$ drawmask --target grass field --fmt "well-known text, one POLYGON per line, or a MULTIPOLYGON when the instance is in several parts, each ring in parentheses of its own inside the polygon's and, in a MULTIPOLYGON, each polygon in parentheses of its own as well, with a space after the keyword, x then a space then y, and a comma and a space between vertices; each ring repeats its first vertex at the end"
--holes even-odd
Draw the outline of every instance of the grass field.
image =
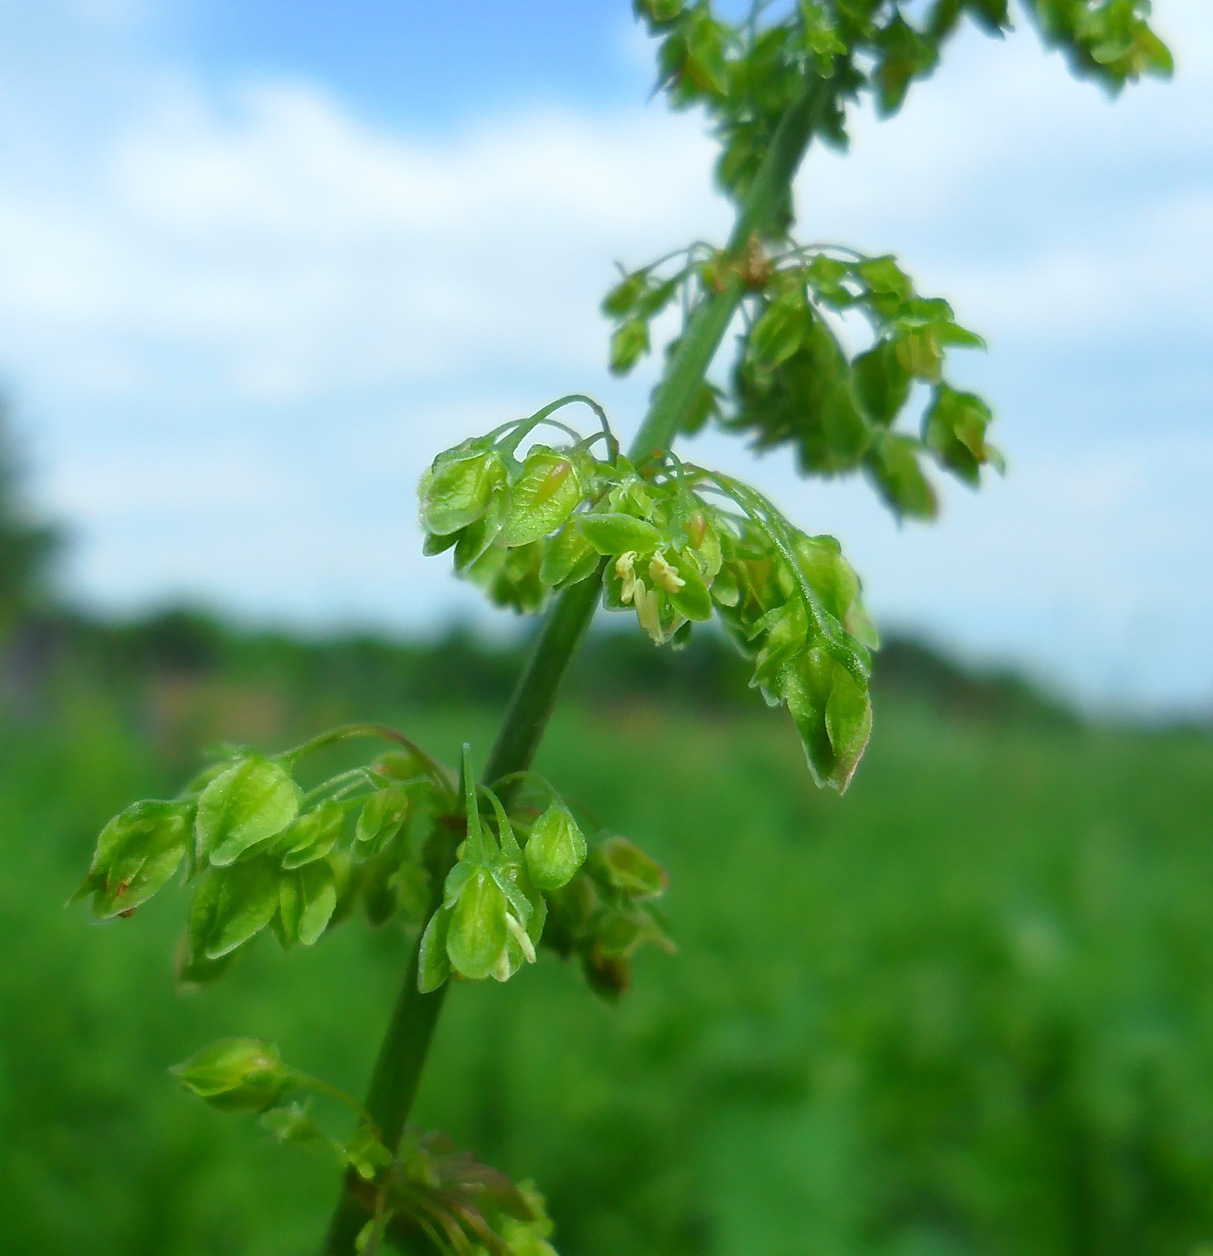
MULTIPOLYGON (((876 740, 845 801, 813 790, 790 729, 776 712, 724 720, 641 708, 564 715, 547 741, 541 769, 666 862, 678 955, 644 954, 634 990, 615 1008, 588 996, 577 972, 548 957, 509 985, 461 986, 449 1003, 417 1116, 547 1192, 566 1256, 1197 1256, 1213 1241, 1213 744, 1201 736, 961 725, 904 704, 878 711, 876 740)), ((269 1145, 252 1121, 214 1115, 176 1090, 164 1067, 224 1033, 267 1036, 297 1065, 361 1090, 406 950, 407 938, 350 923, 309 951, 283 956, 267 942, 215 989, 186 997, 174 990, 170 964, 184 898, 172 891, 130 920, 99 928, 61 905, 81 875, 98 825, 133 797, 175 790, 199 740, 217 730, 279 744, 347 713, 289 710, 256 693, 212 689, 207 696, 164 694, 135 722, 97 694, 69 697, 53 722, 0 735, 0 1250, 30 1256, 302 1256, 313 1251, 335 1188, 328 1165, 269 1145)), ((382 712, 448 757, 466 737, 483 755, 493 724, 484 712, 382 712)))

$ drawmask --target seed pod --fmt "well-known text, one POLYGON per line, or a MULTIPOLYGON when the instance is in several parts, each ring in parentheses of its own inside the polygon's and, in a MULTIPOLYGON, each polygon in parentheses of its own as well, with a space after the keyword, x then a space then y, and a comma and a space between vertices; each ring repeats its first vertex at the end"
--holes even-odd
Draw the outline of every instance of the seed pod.
POLYGON ((71 901, 76 902, 91 895, 93 912, 104 920, 131 911, 148 899, 172 877, 188 847, 193 805, 183 802, 143 801, 129 807, 107 824, 100 835, 90 871, 71 901))
POLYGON ((524 853, 527 868, 536 887, 545 893, 558 890, 569 882, 586 860, 587 847, 584 835, 569 811, 562 804, 554 803, 534 822, 524 853))
POLYGON ((189 1059, 169 1070, 189 1090, 215 1108, 229 1112, 263 1112, 277 1105, 296 1085, 293 1074, 283 1065, 276 1046, 257 1039, 230 1038, 220 1040, 202 1049, 189 1059))
POLYGON ((423 477, 419 489, 421 523, 427 533, 444 536, 457 532, 480 519, 484 515, 496 493, 505 488, 507 477, 501 454, 494 448, 469 442, 438 455, 423 477))
POLYGON ((509 547, 524 545, 538 540, 566 522, 584 497, 584 485, 571 457, 543 447, 535 449, 527 456, 521 477, 512 487, 509 508, 496 540, 498 544, 509 547))
POLYGON ((297 817, 303 793, 283 766, 253 754, 240 760, 209 784, 199 798, 195 830, 198 861, 221 866, 229 865, 251 848, 281 833, 297 817))
POLYGON ((506 919, 507 905, 505 895, 487 870, 477 867, 462 889, 453 910, 447 940, 447 953, 452 967, 463 976, 476 981, 491 976, 497 967, 507 944, 508 930, 506 919))

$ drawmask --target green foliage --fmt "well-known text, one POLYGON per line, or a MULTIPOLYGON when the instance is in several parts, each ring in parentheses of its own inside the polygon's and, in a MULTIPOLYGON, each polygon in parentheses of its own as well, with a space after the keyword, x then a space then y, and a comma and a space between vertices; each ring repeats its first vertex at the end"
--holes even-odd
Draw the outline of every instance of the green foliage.
MULTIPOLYGON (((465 987, 449 1002, 417 1122, 442 1129, 511 1176, 543 1181, 563 1248, 592 1256, 639 1248, 659 1256, 694 1256, 708 1241, 720 1256, 776 1256, 787 1242, 859 1256, 898 1256, 914 1243, 1025 1256, 1191 1252, 1213 1227, 1205 1147, 1213 1129, 1205 972, 1213 960, 1207 889, 1213 870, 1206 827, 1213 762, 1208 736, 979 723, 983 691, 942 689, 967 716, 945 720, 878 687, 881 734, 843 804, 806 786, 794 739, 779 721, 631 704, 563 714, 538 767, 628 831, 670 871, 679 955, 634 954, 635 987, 614 1009, 587 1001, 574 976, 549 956, 511 987, 465 987)), ((281 955, 263 938, 222 983, 191 999, 173 995, 170 959, 184 893, 172 885, 133 920, 94 930, 55 908, 75 880, 94 817, 133 795, 162 794, 174 767, 126 728, 117 708, 77 702, 57 725, 33 732, 1 729, 0 941, 14 960, 0 971, 4 1061, 0 1091, 0 1202, 9 1246, 33 1256, 74 1252, 293 1256, 312 1252, 331 1199, 332 1158, 273 1151, 251 1121, 221 1119, 161 1080, 164 1066, 225 1031, 279 1043, 287 1060, 356 1088, 400 970, 403 925, 335 931, 313 952, 281 955)), ((491 733, 490 712, 433 708, 409 718, 444 757, 491 733)), ((292 717, 315 725, 338 701, 326 691, 292 717)), ((314 1118, 344 1139, 349 1123, 317 1096, 314 1118)), ((694 656, 649 651, 654 668, 678 673, 694 656)), ((273 1125, 307 1122, 275 1108, 273 1125)))
MULTIPOLYGON (((658 38, 659 83, 676 107, 703 105, 722 144, 717 179, 739 208, 727 248, 694 245, 624 277, 606 296, 612 372, 627 373, 652 347, 653 321, 681 295, 683 329, 667 351, 667 371, 627 458, 598 404, 577 394, 438 454, 419 485, 426 553, 451 552, 456 571, 482 586, 495 603, 534 614, 558 591, 567 594, 539 641, 478 786, 465 742, 458 778, 401 733, 372 724, 338 728, 270 759, 244 750, 225 753, 175 800, 128 807, 104 829, 82 890, 101 917, 124 916, 165 886, 183 861, 193 890, 178 975, 190 984, 210 981, 268 927, 284 947, 312 944, 361 904, 372 923, 399 922, 421 937, 364 1109, 334 1086, 288 1069, 261 1039, 223 1039, 176 1069, 183 1084, 213 1105, 239 1111, 285 1110, 268 1125, 281 1141, 325 1147, 323 1129, 286 1097, 303 1085, 346 1102, 360 1117, 352 1137, 327 1141, 349 1173, 325 1253, 374 1252, 399 1235, 457 1256, 552 1256, 550 1223, 540 1198, 425 1136, 400 1139, 447 981, 508 981, 546 945, 579 961, 592 987, 611 998, 626 989, 639 945, 672 946, 655 900, 666 890, 666 871, 630 840, 600 832, 589 842, 568 806, 545 781, 536 807, 530 766, 562 675, 597 603, 631 611, 654 644, 686 645, 695 625, 717 618, 752 669, 750 684, 792 715, 814 781, 845 791, 871 735, 870 652, 877 639, 860 601, 860 582, 833 538, 805 536, 763 495, 728 475, 682 462, 668 446, 712 420, 763 447, 790 445, 805 476, 864 472, 898 516, 931 517, 937 496, 920 463, 926 455, 970 485, 1000 456, 985 440, 992 413, 979 397, 953 389, 943 374, 949 348, 982 346, 943 299, 923 297, 893 258, 793 243, 792 177, 813 137, 845 144, 847 108, 867 92, 890 115, 937 65, 942 45, 966 10, 995 34, 1009 24, 1003 0, 938 0, 920 7, 875 0, 800 0, 791 6, 756 3, 743 23, 721 21, 709 0, 636 0, 637 13, 658 38), (337 772, 306 790, 295 777, 304 758, 367 734, 400 744, 391 758, 337 772), (744 325, 727 392, 706 378, 730 319, 744 325), (587 439, 552 416, 572 402, 588 405, 602 426, 587 439), (855 354, 844 348, 839 322, 855 312, 868 321, 871 341, 855 354), (921 388, 932 390, 916 436, 897 426, 921 388), (568 443, 536 444, 540 426, 562 433, 568 443)), ((1075 68, 1114 88, 1144 72, 1169 73, 1169 54, 1147 27, 1145 0, 1037 0, 1029 5, 1048 42, 1065 48, 1075 68)))
MULTIPOLYGON (((846 144, 846 111, 856 101, 870 95, 884 116, 898 112, 915 82, 930 76, 963 16, 996 37, 1012 27, 1006 0, 938 0, 913 7, 880 0, 802 0, 790 5, 755 5, 749 19, 735 24, 720 19, 709 0, 678 4, 671 0, 636 0, 636 13, 659 39, 659 84, 675 107, 701 106, 708 113, 722 147, 716 173, 721 186, 738 201, 746 195, 786 110, 804 92, 806 82, 816 82, 827 95, 818 126, 821 137, 837 145, 846 144)), ((1026 0, 1025 6, 1049 47, 1061 48, 1077 76, 1089 78, 1114 92, 1146 74, 1168 77, 1174 70, 1170 52, 1149 26, 1150 0, 1026 0)), ((783 217, 785 226, 792 218, 789 199, 783 217)))
MULTIPOLYGON (((980 337, 958 324, 946 300, 922 297, 892 256, 864 257, 840 248, 807 250, 796 246, 768 252, 753 243, 742 261, 697 248, 687 253, 688 262, 666 282, 681 285, 687 318, 720 287, 723 275, 744 270, 746 291, 740 306, 746 329, 740 340, 728 390, 714 388, 690 422, 695 431, 711 418, 724 429, 749 435, 757 449, 791 446, 802 474, 829 477, 864 471, 885 503, 900 517, 932 518, 937 512, 937 495, 920 463, 925 456, 970 485, 978 484, 982 465, 1002 467, 1000 455, 984 439, 992 414, 981 398, 952 389, 942 378, 949 348, 983 348, 980 337), (843 348, 841 317, 859 313, 872 332, 868 346, 852 353, 843 348), (899 421, 911 418, 916 383, 931 387, 931 399, 921 416, 918 436, 896 428, 899 421)), ((648 316, 637 311, 662 272, 658 264, 627 277, 608 298, 603 308, 624 326, 648 316)))

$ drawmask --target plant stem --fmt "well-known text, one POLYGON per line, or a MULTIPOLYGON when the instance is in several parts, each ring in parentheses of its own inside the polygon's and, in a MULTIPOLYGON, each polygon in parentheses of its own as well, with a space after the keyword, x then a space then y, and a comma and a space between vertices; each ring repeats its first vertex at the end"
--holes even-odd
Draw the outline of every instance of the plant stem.
MULTIPOLYGON (((589 626, 598 601, 605 561, 594 575, 567 589, 548 613, 508 707, 483 776, 486 784, 530 768, 548 722, 564 675, 589 626)), ((429 995, 417 991, 418 948, 414 947, 374 1071, 365 1109, 382 1130, 387 1147, 395 1151, 417 1091, 424 1063, 449 981, 429 995)), ((746 289, 741 274, 731 274, 721 291, 704 299, 695 310, 628 454, 636 464, 670 447, 689 411, 746 289)), ((811 139, 826 93, 811 79, 800 98, 787 109, 740 211, 727 247, 730 255, 741 256, 753 236, 770 230, 811 139)), ((324 1247, 325 1256, 353 1256, 355 1237, 369 1215, 350 1190, 344 1189, 324 1247)), ((446 867, 453 861, 455 842, 450 842, 446 867)), ((434 878, 440 894, 445 868, 434 878)), ((508 785, 501 801, 508 802, 508 785)))

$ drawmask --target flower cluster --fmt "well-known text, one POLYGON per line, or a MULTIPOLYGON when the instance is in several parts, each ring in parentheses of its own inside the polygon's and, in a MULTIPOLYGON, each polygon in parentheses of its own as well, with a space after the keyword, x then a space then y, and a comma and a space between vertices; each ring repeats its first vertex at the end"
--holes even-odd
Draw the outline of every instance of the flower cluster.
POLYGON ((108 823, 99 839, 91 868, 73 901, 89 897, 97 917, 129 916, 169 881, 183 865, 194 886, 178 969, 183 982, 202 983, 219 976, 254 937, 269 929, 284 947, 313 944, 360 903, 372 925, 397 919, 421 933, 418 985, 423 992, 438 988, 452 973, 466 980, 507 979, 535 958, 541 939, 563 956, 581 952, 591 984, 605 989, 601 975, 608 958, 623 961, 640 942, 665 937, 635 904, 663 892, 665 873, 633 844, 619 837, 589 841, 566 801, 541 779, 528 773, 517 813, 511 816, 495 790, 473 784, 466 746, 460 781, 412 744, 326 780, 306 793, 294 778, 304 756, 356 735, 376 734, 406 740, 392 729, 354 725, 333 731, 273 758, 243 751, 212 766, 174 800, 137 802, 108 823), (599 906, 573 926, 569 904, 593 886, 599 906), (632 944, 619 946, 623 916, 638 924, 632 944), (553 939, 543 938, 551 904, 561 921, 553 939))
POLYGON ((258 1039, 230 1038, 214 1042, 171 1070, 185 1089, 221 1112, 261 1115, 262 1125, 278 1143, 305 1148, 331 1158, 350 1170, 371 1215, 358 1238, 358 1251, 369 1254, 381 1248, 384 1238, 404 1242, 410 1251, 420 1242, 465 1256, 557 1256, 548 1240, 554 1230, 543 1199, 530 1182, 513 1183, 505 1174, 458 1150, 447 1134, 405 1129, 399 1149, 389 1152, 376 1125, 357 1101, 336 1086, 286 1065, 274 1045, 258 1039), (348 1138, 331 1136, 314 1117, 310 1101, 300 1102, 295 1096, 307 1090, 334 1098, 357 1114, 358 1122, 348 1138))
POLYGON ((441 767, 415 748, 388 752, 367 766, 336 775, 306 793, 295 778, 296 764, 308 753, 351 736, 388 732, 375 726, 349 726, 273 758, 241 751, 215 764, 189 784, 178 799, 138 801, 109 822, 100 835, 91 867, 73 901, 89 898, 99 919, 127 916, 165 885, 183 864, 194 887, 188 911, 187 935, 179 959, 179 974, 184 982, 204 982, 220 974, 252 937, 269 928, 284 947, 313 944, 361 901, 373 924, 401 913, 415 918, 423 914, 429 891, 421 841, 431 815, 453 796, 453 785, 441 767))
POLYGON ((792 246, 769 254, 755 238, 737 258, 697 245, 686 251, 685 262, 670 274, 671 258, 625 275, 604 300, 603 309, 617 324, 611 343, 611 367, 624 374, 650 349, 649 321, 680 292, 688 312, 733 279, 741 279, 743 328, 728 390, 705 384, 683 427, 690 434, 710 420, 751 437, 756 448, 791 446, 803 474, 828 477, 862 471, 898 517, 932 518, 938 511, 937 495, 923 464, 931 461, 969 485, 977 485, 983 465, 1001 466, 1001 458, 985 437, 993 415, 981 397, 953 388, 943 375, 949 349, 983 346, 981 338, 958 323, 948 302, 922 296, 892 256, 868 257, 838 248, 792 246), (855 353, 844 348, 843 319, 859 314, 869 325, 870 344, 855 353), (916 384, 930 390, 915 430, 897 424, 916 406, 916 384))
MULTIPOLYGON (((847 145, 846 113, 851 102, 870 94, 882 116, 899 111, 913 84, 928 77, 938 65, 943 46, 968 16, 983 31, 999 37, 1012 28, 1010 0, 942 0, 911 6, 876 0, 802 0, 790 5, 755 5, 744 19, 729 23, 710 0, 634 0, 636 11, 659 43, 659 84, 676 108, 701 105, 706 111, 723 148, 717 166, 717 182, 738 201, 745 196, 788 108, 814 83, 820 97, 814 129, 837 148, 847 145)), ((1150 0, 1024 0, 1023 8, 1038 27, 1045 45, 1063 50, 1075 75, 1096 81, 1113 92, 1146 74, 1167 78, 1174 72, 1171 53, 1149 25, 1150 0)))
POLYGON ((594 988, 615 994, 627 985, 623 975, 627 957, 645 940, 664 942, 664 932, 638 903, 662 894, 666 883, 665 872, 633 844, 620 836, 589 842, 566 802, 539 778, 524 774, 538 785, 547 805, 523 807, 512 817, 494 790, 473 784, 465 747, 463 782, 466 836, 443 886, 443 897, 426 926, 420 947, 418 983, 422 993, 437 988, 453 973, 464 979, 506 981, 525 963, 534 962, 541 941, 563 957, 577 953, 594 988), (489 814, 482 814, 482 799, 488 802, 489 814))
MULTIPOLYGON (((610 610, 633 610, 640 626, 657 644, 684 642, 694 623, 719 617, 732 640, 754 664, 753 683, 770 702, 786 704, 797 725, 817 782, 844 790, 865 747, 871 722, 867 680, 875 634, 862 606, 858 579, 832 537, 811 537, 792 526, 761 493, 725 476, 664 456, 637 467, 611 449, 611 458, 594 459, 581 439, 564 448, 539 447, 519 462, 511 447, 537 420, 533 417, 511 427, 439 455, 421 484, 421 513, 429 552, 453 547, 460 568, 460 547, 466 547, 462 572, 474 580, 489 572, 488 589, 494 600, 526 611, 540 608, 552 592, 601 575, 603 604, 610 610)), ((522 907, 513 916, 516 934, 526 933, 522 907)), ((472 883, 487 894, 487 866, 472 883)), ((510 862, 504 848, 496 857, 510 862)))

